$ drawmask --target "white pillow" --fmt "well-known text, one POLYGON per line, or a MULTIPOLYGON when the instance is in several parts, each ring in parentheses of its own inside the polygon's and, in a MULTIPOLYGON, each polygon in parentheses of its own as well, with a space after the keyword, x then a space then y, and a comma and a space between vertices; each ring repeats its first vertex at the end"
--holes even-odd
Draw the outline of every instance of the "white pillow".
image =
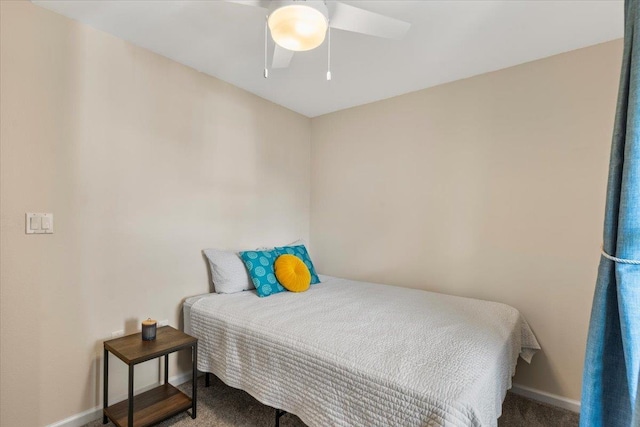
POLYGON ((286 246, 299 246, 301 245, 306 247, 308 252, 308 250, 307 245, 303 239, 299 239, 287 245, 283 245, 286 246))
POLYGON ((234 293, 246 290, 251 290, 255 288, 250 278, 244 263, 236 252, 213 249, 206 249, 203 251, 209 262, 215 293, 234 293))
MULTIPOLYGON (((291 243, 284 245, 279 245, 279 247, 292 246, 297 246, 302 245, 306 247, 305 241, 303 239, 299 239, 291 243)), ((274 249, 276 247, 271 246, 269 247, 259 247, 254 250, 258 251, 269 251, 274 249)))

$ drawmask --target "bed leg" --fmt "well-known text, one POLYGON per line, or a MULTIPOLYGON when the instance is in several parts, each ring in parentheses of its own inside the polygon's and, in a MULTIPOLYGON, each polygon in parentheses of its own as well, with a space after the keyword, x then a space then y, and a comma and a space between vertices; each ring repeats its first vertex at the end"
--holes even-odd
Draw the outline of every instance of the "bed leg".
POLYGON ((275 427, 279 427, 280 425, 280 417, 281 417, 286 414, 286 411, 282 411, 276 408, 275 419, 275 427))
POLYGON ((212 375, 208 372, 206 372, 205 375, 205 387, 210 387, 210 375, 212 375))

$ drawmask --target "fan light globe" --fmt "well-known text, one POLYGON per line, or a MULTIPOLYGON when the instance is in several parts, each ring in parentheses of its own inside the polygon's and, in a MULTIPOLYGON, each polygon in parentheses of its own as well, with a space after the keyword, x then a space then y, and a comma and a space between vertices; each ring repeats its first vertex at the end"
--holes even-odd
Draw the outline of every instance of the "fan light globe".
POLYGON ((292 51, 306 51, 314 49, 323 43, 328 27, 327 17, 324 13, 311 5, 297 4, 293 4, 278 8, 269 15, 268 23, 272 38, 279 46, 292 51))

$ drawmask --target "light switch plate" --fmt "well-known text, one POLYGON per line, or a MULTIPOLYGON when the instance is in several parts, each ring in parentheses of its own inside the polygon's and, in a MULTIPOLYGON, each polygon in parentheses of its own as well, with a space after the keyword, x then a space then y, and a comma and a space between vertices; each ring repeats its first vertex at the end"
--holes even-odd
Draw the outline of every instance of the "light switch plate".
POLYGON ((29 218, 30 223, 29 228, 32 230, 40 230, 41 228, 41 218, 37 216, 31 216, 33 217, 29 218))
POLYGON ((53 213, 26 213, 25 222, 26 234, 53 234, 53 213))

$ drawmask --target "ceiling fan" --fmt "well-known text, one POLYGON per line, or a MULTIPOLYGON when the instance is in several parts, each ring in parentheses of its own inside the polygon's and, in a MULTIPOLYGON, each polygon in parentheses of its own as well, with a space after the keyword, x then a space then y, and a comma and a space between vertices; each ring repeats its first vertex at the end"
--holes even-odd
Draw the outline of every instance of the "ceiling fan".
MULTIPOLYGON (((304 0, 224 0, 228 2, 263 8, 267 10, 265 29, 265 67, 264 78, 268 77, 266 41, 268 31, 276 44, 271 64, 272 68, 287 68, 295 52, 308 51, 316 48, 323 43, 327 34, 329 35, 329 65, 330 63, 330 29, 342 30, 391 39, 403 39, 412 24, 337 1, 304 0)), ((327 74, 327 80, 331 80, 330 68, 327 74)))

